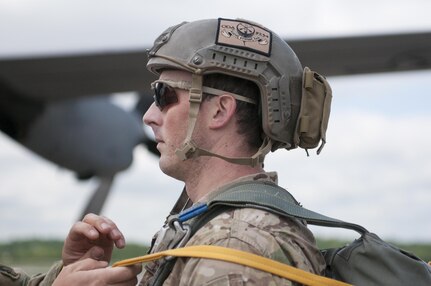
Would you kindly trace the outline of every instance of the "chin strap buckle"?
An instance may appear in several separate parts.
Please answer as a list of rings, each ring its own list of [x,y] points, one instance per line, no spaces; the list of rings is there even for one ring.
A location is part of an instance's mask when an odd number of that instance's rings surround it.
[[[180,148],[175,151],[176,155],[183,161],[193,157],[193,155],[196,151],[196,147],[194,143],[190,141],[186,141]]]

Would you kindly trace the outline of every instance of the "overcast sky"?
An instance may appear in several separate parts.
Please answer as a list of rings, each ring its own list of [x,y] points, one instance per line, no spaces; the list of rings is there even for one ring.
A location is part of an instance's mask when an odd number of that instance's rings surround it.
[[[328,143],[320,156],[306,157],[304,150],[280,151],[269,155],[266,165],[267,171],[278,171],[281,185],[287,188],[306,207],[332,216],[361,224],[385,238],[406,241],[431,241],[430,205],[431,201],[431,99],[431,71],[411,72],[329,78],[334,94],[333,104],[328,133]],[[155,37],[168,26],[184,21],[210,17],[245,18],[260,22],[286,38],[296,38],[389,33],[431,30],[431,1],[418,1],[224,1],[94,1],[40,1],[0,0],[0,57],[108,50],[131,49],[148,47]],[[17,238],[64,238],[73,221],[78,217],[88,198],[97,185],[97,181],[78,182],[73,174],[39,158],[0,132],[0,242]],[[162,174],[158,167],[157,159],[139,146],[135,151],[134,163],[130,169],[118,175],[103,214],[114,219],[130,241],[148,242],[161,224],[182,188],[182,184]],[[317,234],[331,236],[335,231],[316,229]]]

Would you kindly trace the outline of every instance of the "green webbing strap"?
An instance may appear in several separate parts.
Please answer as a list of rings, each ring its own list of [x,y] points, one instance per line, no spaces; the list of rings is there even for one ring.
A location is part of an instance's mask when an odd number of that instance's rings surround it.
[[[322,226],[344,228],[354,230],[362,234],[368,232],[366,229],[359,225],[343,221],[317,213],[302,207],[299,204],[288,191],[272,183],[252,182],[240,182],[227,190],[216,194],[209,198],[208,205],[209,209],[221,205],[225,205],[237,207],[252,207],[267,210],[283,216],[288,216],[304,220],[310,224]]]

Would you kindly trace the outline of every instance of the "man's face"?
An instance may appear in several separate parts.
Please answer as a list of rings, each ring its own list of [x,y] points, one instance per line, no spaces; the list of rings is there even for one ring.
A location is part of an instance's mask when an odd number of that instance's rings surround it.
[[[143,117],[144,123],[152,128],[157,142],[157,148],[161,154],[159,165],[163,172],[170,176],[182,180],[184,175],[183,173],[184,167],[182,169],[183,162],[176,156],[175,152],[185,140],[188,125],[189,103],[189,92],[186,90],[174,89],[178,99],[179,100],[166,106],[161,110],[153,103]],[[191,82],[191,76],[190,72],[171,70],[166,70],[161,73],[160,80],[181,81],[186,81]]]

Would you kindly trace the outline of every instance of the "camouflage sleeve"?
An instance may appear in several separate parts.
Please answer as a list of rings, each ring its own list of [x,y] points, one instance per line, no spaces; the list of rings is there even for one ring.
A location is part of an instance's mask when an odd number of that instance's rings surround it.
[[[183,266],[178,268],[175,267],[173,270],[183,268],[183,273],[170,273],[175,277],[181,277],[179,283],[179,284],[174,283],[171,285],[192,286],[229,286],[233,285],[237,286],[244,285],[266,285],[270,286],[281,285],[289,286],[294,285],[290,281],[263,271],[258,270],[238,264],[214,260],[208,259],[179,259],[176,264],[183,264]],[[233,239],[229,239],[215,244],[216,245],[239,249],[244,251],[261,255],[263,254],[256,253],[256,249],[244,242]]]
[[[43,274],[39,274],[32,276],[30,276],[20,269],[14,269],[8,266],[2,265],[0,263],[0,285],[3,286],[45,286],[52,285],[58,274],[62,268],[62,262],[56,262],[50,269],[47,273]]]

